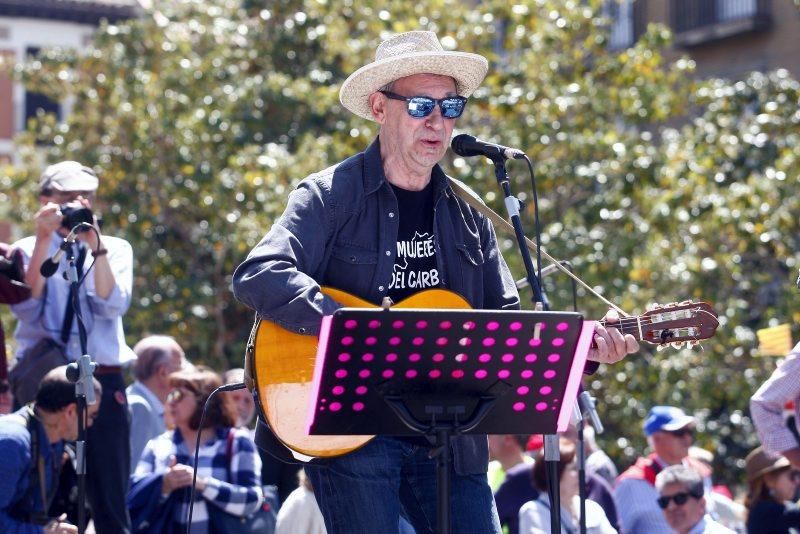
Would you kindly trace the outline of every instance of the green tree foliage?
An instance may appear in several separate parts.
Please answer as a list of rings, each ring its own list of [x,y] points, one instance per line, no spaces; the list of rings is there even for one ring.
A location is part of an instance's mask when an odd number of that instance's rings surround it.
[[[789,319],[799,303],[786,286],[797,257],[797,181],[798,85],[784,72],[754,76],[737,83],[718,81],[694,86],[691,60],[664,61],[670,32],[654,25],[629,49],[609,48],[610,29],[599,0],[484,1],[474,8],[456,0],[345,2],[317,0],[184,0],[159,4],[141,19],[99,28],[92,48],[77,52],[50,50],[16,70],[29,87],[60,99],[68,94],[73,112],[63,125],[41,116],[18,141],[23,163],[3,178],[7,215],[30,219],[37,175],[45,161],[73,158],[95,165],[102,174],[101,188],[107,232],[130,239],[137,254],[134,303],[125,320],[129,342],[150,331],[175,334],[193,359],[221,366],[239,364],[252,315],[233,301],[229,288],[232,271],[280,213],[288,192],[299,179],[364,148],[377,132],[374,124],[348,114],[338,103],[338,88],[347,75],[372,59],[377,45],[391,33],[423,28],[437,31],[446,48],[478,52],[490,58],[490,73],[458,125],[460,130],[526,150],[535,164],[543,242],[552,256],[571,260],[580,276],[628,311],[642,313],[648,303],[696,298],[711,301],[722,316],[720,332],[704,349],[655,351],[650,347],[588,380],[610,430],[604,444],[623,465],[645,447],[639,424],[648,407],[657,403],[678,404],[702,414],[702,444],[720,451],[729,468],[755,441],[746,411],[749,395],[772,368],[772,360],[754,360],[754,329]],[[494,208],[503,208],[491,165],[479,159],[445,161],[446,169],[478,190]],[[513,191],[526,200],[526,227],[533,236],[533,203],[525,166],[509,163]],[[571,308],[571,286],[560,277],[551,277],[546,284],[554,309]],[[579,308],[590,318],[602,317],[606,306],[578,291]],[[511,235],[501,241],[516,276],[524,275]],[[681,116],[684,127],[663,129]]]

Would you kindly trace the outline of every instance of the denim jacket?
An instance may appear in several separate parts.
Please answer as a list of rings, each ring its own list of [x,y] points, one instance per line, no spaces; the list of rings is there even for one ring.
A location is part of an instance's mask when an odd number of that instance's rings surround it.
[[[341,306],[320,292],[320,285],[335,287],[378,305],[388,292],[394,264],[399,222],[397,200],[384,175],[379,142],[377,138],[366,150],[332,167],[308,177],[290,194],[286,211],[233,274],[233,288],[236,298],[251,307],[263,318],[294,332],[313,335],[318,333],[321,317],[334,311]],[[495,233],[490,221],[454,194],[438,164],[432,170],[436,259],[443,286],[461,295],[476,309],[514,309],[519,307],[519,297],[511,274],[498,249]],[[460,436],[453,440],[454,468],[461,474],[486,473],[489,447],[484,436]]]

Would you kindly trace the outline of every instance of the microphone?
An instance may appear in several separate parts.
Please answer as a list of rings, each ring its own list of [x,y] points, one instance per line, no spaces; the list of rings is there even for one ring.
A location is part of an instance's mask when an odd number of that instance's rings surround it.
[[[582,391],[578,398],[578,402],[581,408],[584,413],[588,412],[593,425],[597,433],[600,434],[604,432],[604,427],[595,408],[595,399],[586,391]]]
[[[456,154],[463,157],[480,156],[484,156],[493,159],[501,158],[504,159],[521,159],[525,157],[525,153],[521,150],[483,141],[467,134],[461,134],[453,138],[451,143],[451,147]]]
[[[70,244],[74,243],[77,232],[77,229],[84,223],[81,223],[71,230],[69,234],[64,239],[59,249],[52,257],[45,260],[40,267],[40,275],[46,278],[52,276],[58,268],[59,263],[62,256]]]

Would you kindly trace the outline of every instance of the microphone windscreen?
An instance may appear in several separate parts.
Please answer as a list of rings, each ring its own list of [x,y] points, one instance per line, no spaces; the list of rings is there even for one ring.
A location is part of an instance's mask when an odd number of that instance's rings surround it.
[[[56,271],[58,267],[58,263],[54,262],[49,258],[41,264],[40,268],[40,272],[41,276],[45,277],[49,277],[53,275]]]
[[[451,147],[456,154],[463,157],[468,157],[476,155],[480,155],[480,153],[471,148],[477,138],[467,134],[460,134],[453,138],[451,143]]]

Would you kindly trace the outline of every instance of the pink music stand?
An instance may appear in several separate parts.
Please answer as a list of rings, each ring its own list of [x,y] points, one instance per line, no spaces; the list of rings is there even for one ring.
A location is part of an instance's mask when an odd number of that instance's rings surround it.
[[[313,381],[313,394],[308,417],[309,435],[358,435],[427,436],[437,444],[437,470],[439,515],[437,532],[449,533],[449,490],[450,438],[459,434],[553,434],[567,430],[595,327],[578,313],[480,310],[378,309],[343,308],[323,319]]]

